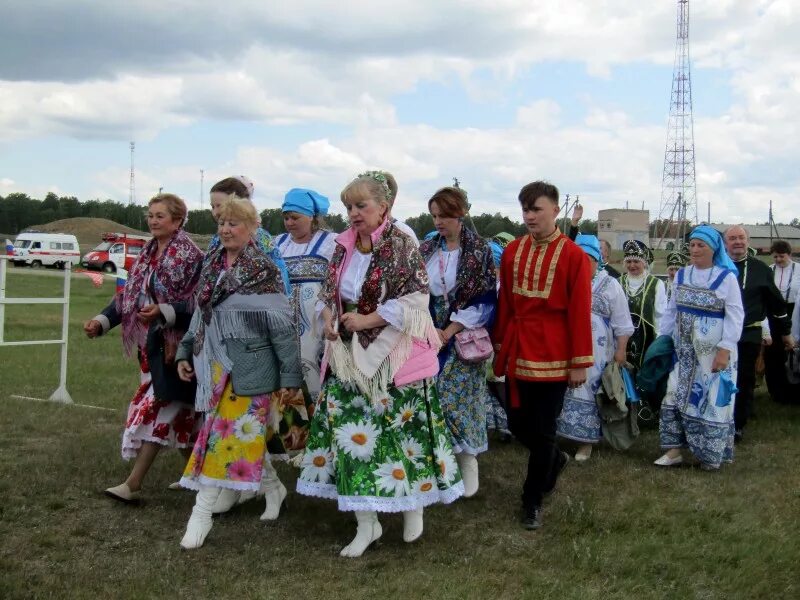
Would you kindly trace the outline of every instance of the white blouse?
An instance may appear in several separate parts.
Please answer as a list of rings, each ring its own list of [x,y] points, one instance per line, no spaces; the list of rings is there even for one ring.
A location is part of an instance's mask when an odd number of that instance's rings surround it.
[[[294,242],[290,234],[285,234],[287,237],[286,241],[281,244],[277,243],[281,241],[281,237],[277,238],[276,245],[284,258],[288,258],[307,255],[314,249],[319,239],[325,232],[320,230],[314,233],[311,239],[307,242],[298,243]],[[329,261],[331,260],[335,246],[335,239],[337,234],[333,232],[327,232],[328,234],[317,250],[317,254]]]
[[[654,327],[655,331],[659,331],[659,324],[664,316],[667,303],[667,296],[664,282],[659,279],[656,282],[656,294],[654,306]],[[628,274],[626,278],[627,280],[627,289],[624,290],[628,296],[634,296],[644,283],[646,278],[646,274],[635,278]]]
[[[601,287],[602,287],[602,295],[606,297],[609,303],[610,313],[609,324],[615,338],[632,335],[635,330],[630,313],[627,298],[622,287],[617,280],[613,278],[604,271],[600,271],[597,275],[593,283],[592,295],[596,295]],[[600,286],[605,278],[609,279],[605,286]]]
[[[342,302],[356,304],[361,296],[361,291],[372,256],[372,253],[362,254],[355,249],[352,258],[341,278],[339,284],[340,297]],[[378,305],[377,312],[388,324],[398,329],[403,329],[403,312],[402,307],[396,299],[389,299],[384,303]]]
[[[444,296],[446,292],[451,290],[455,287],[458,270],[458,264],[461,252],[461,248],[450,251],[439,249],[434,253],[425,266],[429,277],[431,296]],[[451,322],[458,322],[468,329],[484,326],[491,317],[491,305],[477,304],[454,312],[451,318]],[[442,282],[442,273],[440,261],[440,255],[444,268],[444,286]]]
[[[774,282],[786,302],[790,303],[794,302],[800,288],[800,265],[791,260],[789,266],[785,267],[781,267],[776,264],[772,265],[774,272]]]
[[[735,350],[742,331],[744,320],[744,311],[741,294],[737,278],[733,273],[729,273],[715,291],[715,295],[725,302],[725,314],[723,320],[723,328],[722,337],[717,347],[731,351]],[[710,284],[717,278],[720,272],[718,267],[712,267],[708,269],[700,269],[692,266],[686,268],[686,277],[691,272],[694,287],[709,289]],[[659,335],[673,335],[677,314],[676,296],[674,292],[669,300],[658,331]]]

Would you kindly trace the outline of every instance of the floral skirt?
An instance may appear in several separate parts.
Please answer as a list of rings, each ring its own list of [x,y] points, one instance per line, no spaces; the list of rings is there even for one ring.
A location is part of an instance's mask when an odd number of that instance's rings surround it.
[[[194,443],[202,420],[191,405],[179,402],[158,400],[155,396],[150,373],[146,362],[140,362],[140,384],[129,406],[123,435],[121,452],[123,459],[128,460],[135,458],[143,443],[150,442],[171,448],[190,448]]]
[[[486,402],[491,400],[487,386],[483,364],[469,364],[459,360],[453,348],[436,380],[437,392],[447,426],[450,431],[455,452],[476,455],[488,449]]]
[[[493,381],[489,380],[487,386],[489,391],[486,401],[486,424],[488,430],[494,430],[501,434],[511,435],[508,424],[508,418],[500,394],[504,394],[505,381]]]
[[[181,485],[194,490],[204,485],[239,490],[257,491],[260,485],[266,446],[266,437],[271,433],[267,424],[270,416],[271,394],[248,397],[234,394],[228,373],[222,373],[215,376],[216,381],[212,396],[211,409],[207,414],[181,480]]]
[[[437,502],[449,503],[463,495],[464,488],[441,411],[433,381],[427,380],[400,387],[390,386],[387,397],[375,407],[352,385],[331,377],[324,386],[311,422],[311,427],[297,487],[299,493],[309,496],[337,499],[339,510],[392,512],[411,511]]]

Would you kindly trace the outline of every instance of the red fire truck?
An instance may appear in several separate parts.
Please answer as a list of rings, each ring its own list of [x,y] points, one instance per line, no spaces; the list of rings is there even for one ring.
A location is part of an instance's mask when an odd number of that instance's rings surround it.
[[[123,233],[103,233],[102,238],[103,242],[84,256],[81,262],[82,267],[93,269],[98,269],[108,273],[114,273],[119,269],[129,270],[135,260],[141,252],[145,244],[150,240],[150,236],[142,236]]]

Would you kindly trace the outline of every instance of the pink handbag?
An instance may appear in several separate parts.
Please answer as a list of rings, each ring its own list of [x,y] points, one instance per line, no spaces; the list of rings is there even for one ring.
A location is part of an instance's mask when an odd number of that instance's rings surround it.
[[[473,329],[466,329],[455,335],[455,347],[457,355],[463,362],[470,363],[480,363],[490,358],[493,348],[489,334],[485,327],[481,327]]]

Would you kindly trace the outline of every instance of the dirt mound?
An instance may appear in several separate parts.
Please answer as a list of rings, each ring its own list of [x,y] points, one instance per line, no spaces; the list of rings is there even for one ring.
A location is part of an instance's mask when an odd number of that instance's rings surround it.
[[[44,224],[27,227],[26,231],[34,230],[49,233],[57,233],[72,234],[76,236],[80,245],[93,247],[100,243],[102,234],[108,232],[116,232],[145,235],[149,233],[136,230],[107,219],[82,217],[59,220]]]
[[[83,252],[95,247],[102,241],[101,237],[103,233],[111,232],[126,233],[137,235],[150,235],[146,232],[134,229],[107,219],[82,217],[59,220],[44,224],[28,227],[25,231],[34,230],[49,233],[57,233],[72,234],[76,236]],[[211,239],[211,235],[190,234],[195,243],[203,250],[207,247]],[[12,236],[8,238],[12,240],[17,236]]]

